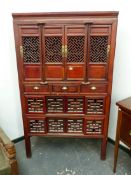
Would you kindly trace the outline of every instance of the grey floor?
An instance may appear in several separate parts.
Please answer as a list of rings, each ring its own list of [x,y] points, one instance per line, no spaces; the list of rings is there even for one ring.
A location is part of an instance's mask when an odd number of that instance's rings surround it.
[[[33,137],[31,138],[32,150],[32,158],[28,159],[26,157],[25,152],[24,141],[22,141],[16,144],[17,158],[18,159],[20,175],[112,175],[114,174],[112,170],[113,168],[113,155],[114,147],[112,144],[108,143],[107,150],[107,157],[105,161],[101,161],[100,158],[100,142],[99,140],[91,139],[83,139],[61,138],[51,138],[37,137]],[[117,168],[117,175],[131,175],[131,159],[128,154],[121,150],[120,149],[119,154]]]

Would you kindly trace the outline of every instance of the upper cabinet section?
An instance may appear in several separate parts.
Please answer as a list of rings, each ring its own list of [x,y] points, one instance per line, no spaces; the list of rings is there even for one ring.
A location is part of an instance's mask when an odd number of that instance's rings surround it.
[[[80,81],[84,82],[93,81],[107,81],[110,79],[109,72],[112,71],[112,65],[114,57],[115,38],[116,32],[117,17],[118,13],[116,12],[92,12],[90,13],[57,13],[25,14],[13,14],[14,21],[15,35],[17,54],[18,63],[24,66],[20,68],[22,77],[22,81],[27,82],[31,82],[60,81]]]

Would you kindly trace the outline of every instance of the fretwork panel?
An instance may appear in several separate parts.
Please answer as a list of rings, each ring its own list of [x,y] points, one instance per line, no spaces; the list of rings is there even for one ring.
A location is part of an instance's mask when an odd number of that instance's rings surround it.
[[[31,64],[36,63],[40,63],[40,48],[39,50],[40,44],[39,37],[37,36],[25,36],[23,37],[22,38],[23,54],[24,63],[31,63],[29,64],[33,63]]]
[[[64,111],[64,102],[63,98],[59,97],[47,97],[46,100],[46,104],[47,112],[51,113],[56,112],[60,113]]]
[[[102,134],[102,121],[100,120],[87,120],[86,123],[86,134]]]
[[[108,44],[108,36],[91,36],[90,39],[90,62],[99,63],[106,63],[108,58],[108,52],[107,54],[108,50],[107,52]]]
[[[63,133],[64,131],[64,119],[48,119],[48,132],[51,133]]]
[[[68,119],[67,122],[67,133],[82,133],[83,131],[83,120],[81,119]]]
[[[49,36],[47,37],[46,35],[45,40],[45,63],[62,63],[62,37],[60,36]]]
[[[67,62],[70,63],[80,63],[84,62],[84,43],[85,41],[84,36],[68,36],[67,39]]]
[[[79,98],[75,97],[77,98],[68,98],[67,101],[67,112],[70,113],[83,113],[84,107],[84,99],[83,98]]]
[[[43,120],[36,120],[32,119],[28,121],[30,122],[29,123],[30,133],[44,133],[45,131],[45,121]]]
[[[97,114],[95,115],[100,115],[104,113],[104,99],[100,98],[100,99],[91,98],[87,98],[87,114],[95,114],[93,115]]]
[[[39,98],[29,97],[31,98],[27,98],[27,109],[28,113],[43,113],[44,111],[44,102],[43,98]]]

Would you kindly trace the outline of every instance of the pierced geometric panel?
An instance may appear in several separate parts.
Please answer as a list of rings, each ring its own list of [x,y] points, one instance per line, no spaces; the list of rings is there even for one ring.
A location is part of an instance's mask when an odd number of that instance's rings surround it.
[[[81,119],[68,119],[67,122],[67,132],[70,133],[82,133],[83,131],[83,120]]]
[[[99,63],[101,62],[106,63],[108,58],[107,54],[108,40],[108,36],[91,36],[90,39],[90,62],[94,62]]]
[[[50,37],[45,37],[45,62],[48,63],[61,63],[62,61],[62,37],[60,36],[54,36]]]
[[[49,119],[48,122],[48,132],[51,133],[63,133],[64,131],[64,119]]]
[[[45,131],[45,121],[43,120],[33,120],[33,119],[29,121],[30,132],[33,133],[44,133]]]
[[[74,113],[83,113],[84,107],[84,99],[82,98],[68,98],[67,101],[67,112]]]
[[[77,63],[84,62],[84,44],[85,40],[84,36],[68,36],[67,39],[67,56],[68,54],[67,58],[67,62],[73,63]]]
[[[100,120],[87,120],[86,123],[86,134],[102,134],[102,130],[103,122]]]
[[[57,97],[47,97],[46,100],[47,112],[53,113],[54,112],[58,112],[59,113],[64,111],[64,102],[63,98]]]
[[[28,109],[27,107],[28,113],[43,113],[44,111],[44,100],[41,98],[29,98],[27,99],[27,103]]]
[[[39,37],[35,36],[25,36],[27,37],[22,37],[23,54],[24,62],[25,63],[39,63],[40,61],[40,51],[39,49],[40,45],[39,41]]]
[[[87,114],[95,114],[93,115],[97,114],[97,115],[105,113],[104,112],[104,99],[100,99],[88,98],[87,101]]]

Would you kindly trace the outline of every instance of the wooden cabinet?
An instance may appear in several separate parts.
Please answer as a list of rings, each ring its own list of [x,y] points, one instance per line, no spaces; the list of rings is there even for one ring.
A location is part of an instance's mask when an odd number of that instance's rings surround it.
[[[102,140],[101,153],[101,158],[105,160],[106,154],[106,148],[111,95],[112,83],[113,64],[115,49],[115,44],[118,12],[68,12],[64,13],[17,13],[13,14],[14,29],[19,80],[24,130],[27,156],[31,157],[30,141],[30,137],[35,135],[50,136],[75,137],[98,138]]]

